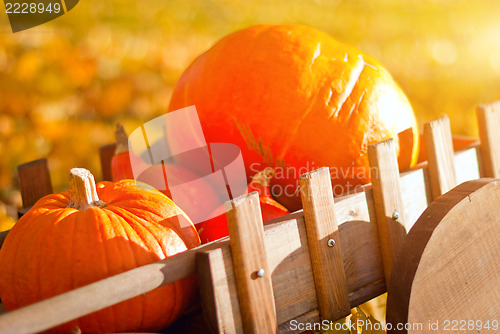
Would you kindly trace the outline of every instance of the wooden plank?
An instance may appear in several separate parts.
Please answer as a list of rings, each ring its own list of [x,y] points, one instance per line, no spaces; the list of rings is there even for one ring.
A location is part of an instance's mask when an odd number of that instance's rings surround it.
[[[101,165],[102,180],[105,181],[112,181],[111,163],[115,152],[116,147],[116,143],[112,143],[110,144],[104,145],[99,148],[100,165]]]
[[[402,199],[404,208],[405,208],[406,223],[407,230],[411,229],[411,227],[417,220],[427,207],[432,200],[427,166],[419,169],[400,174],[400,186]]]
[[[264,233],[258,192],[254,192],[241,196],[226,203],[228,226],[235,275],[243,327],[245,333],[277,333],[278,327],[270,269],[268,264],[264,241]]]
[[[449,117],[443,117],[436,120],[429,122],[424,125],[424,139],[428,161],[428,166],[432,198],[434,199],[456,186],[457,182],[454,159],[453,147]]]
[[[479,105],[476,110],[478,125],[479,135],[481,143],[481,152],[484,177],[500,178],[500,101],[492,103]]]
[[[349,297],[364,287],[371,284],[376,281],[383,280],[384,276],[377,227],[375,223],[375,211],[371,188],[365,192],[359,193],[353,195],[335,198],[335,215],[339,221],[339,228],[341,244],[341,250],[344,261],[344,269],[346,273]],[[353,303],[350,299],[350,305],[358,305]]]
[[[323,320],[331,320],[341,315],[345,316],[351,313],[348,297],[346,278],[341,251],[338,227],[335,215],[333,194],[329,168],[325,167],[300,176],[300,190],[306,226],[307,236],[311,261],[314,277],[320,315]]]
[[[277,222],[265,226],[265,236],[266,254],[274,254],[268,257],[268,262],[272,275],[273,289],[275,292],[275,298],[277,317],[279,324],[286,322],[301,314],[318,308],[315,288],[307,241],[306,229],[302,212],[298,212],[288,216],[295,218],[281,223]],[[291,287],[290,282],[294,282],[296,290]]]
[[[460,184],[464,182],[480,178],[482,173],[481,170],[481,166],[479,162],[479,156],[477,147],[472,147],[467,149],[459,151],[455,153],[455,167],[457,180],[457,184]]]
[[[17,169],[18,173],[19,183],[23,204],[23,208],[28,208],[32,206],[41,198],[52,193],[52,188],[47,159],[40,159],[20,165]]]
[[[379,143],[368,146],[368,153],[373,195],[375,206],[376,218],[379,234],[386,284],[389,283],[394,262],[398,255],[400,247],[403,242],[407,232],[405,225],[406,218],[402,200],[399,178],[399,169],[397,161],[397,155],[393,140],[389,139]]]
[[[481,179],[463,183],[434,201],[426,210],[409,233],[393,271],[394,278],[388,289],[387,322],[393,324],[391,333],[433,333],[446,331],[446,321],[450,322],[448,328],[462,328],[459,333],[497,333],[499,329],[491,326],[491,321],[500,317],[500,277],[498,269],[500,265],[500,206],[500,182],[493,179]],[[411,326],[405,330],[396,328],[396,323],[405,324],[423,324],[420,328]],[[490,327],[482,326],[488,322]],[[428,327],[434,323],[436,327]]]
[[[231,298],[231,296],[237,296],[234,279],[231,282],[229,278],[234,278],[234,273],[228,275],[226,271],[233,268],[225,266],[223,249],[219,248],[209,251],[197,252],[196,259],[197,274],[198,280],[202,307],[207,326],[210,331],[216,333],[243,333],[242,328],[239,304],[237,298]],[[231,256],[230,252],[227,252],[229,257]]]

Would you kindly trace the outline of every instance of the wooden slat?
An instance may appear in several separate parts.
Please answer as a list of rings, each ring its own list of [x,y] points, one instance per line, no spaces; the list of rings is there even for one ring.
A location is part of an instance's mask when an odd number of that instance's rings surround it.
[[[105,181],[112,181],[111,162],[115,152],[116,147],[116,143],[111,143],[100,147],[99,149],[100,165],[101,163],[102,180]]]
[[[340,241],[341,251],[344,261],[344,269],[346,273],[348,292],[349,290],[350,305],[358,305],[353,303],[351,299],[352,295],[358,291],[362,291],[364,287],[384,279],[383,269],[377,227],[370,221],[375,221],[375,212],[371,188],[365,192],[359,193],[349,196],[339,197],[335,198],[335,216],[339,222]],[[363,274],[359,273],[363,270]]]
[[[407,230],[411,229],[412,224],[416,221],[432,200],[432,196],[430,188],[430,184],[427,167],[423,167],[423,168],[407,172],[400,174],[400,186],[402,199],[405,210],[406,223]]]
[[[308,243],[315,283],[320,314],[322,320],[331,320],[341,315],[345,316],[351,313],[348,297],[346,278],[341,251],[338,227],[335,217],[334,202],[329,168],[325,167],[300,176],[300,190],[306,226]]]
[[[52,188],[50,176],[47,161],[46,159],[41,159],[20,165],[17,169],[18,171],[19,184],[23,203],[23,208],[28,208],[35,204],[40,198],[52,193]]]
[[[368,153],[373,195],[382,254],[386,284],[390,282],[391,273],[400,248],[406,235],[405,223],[406,217],[403,205],[400,187],[399,172],[396,149],[393,140],[391,139],[372,145],[368,146]]]
[[[436,120],[429,122],[424,125],[424,139],[428,161],[428,166],[431,190],[433,200],[456,186],[457,182],[454,159],[453,145],[450,126],[450,122],[448,117],[443,117]]]
[[[466,181],[477,179],[481,177],[482,173],[482,167],[479,161],[480,157],[478,153],[478,147],[473,147],[466,149],[462,150],[455,153],[455,167],[457,180],[457,184],[460,184]]]
[[[249,194],[241,196],[227,203],[226,206],[232,256],[242,320],[242,325],[245,333],[277,333],[278,327],[270,269],[268,264],[264,241],[264,233],[258,192],[253,192]]]
[[[479,105],[476,110],[478,125],[479,135],[481,142],[481,151],[484,177],[500,178],[500,100],[494,103]]]
[[[230,282],[227,278],[233,278],[234,273],[229,276],[225,270],[231,270],[231,267],[226,268],[224,258],[223,249],[220,248],[209,251],[205,251],[197,253],[196,260],[197,274],[200,292],[202,307],[208,328],[211,332],[218,333],[242,333],[241,321],[239,304],[236,298],[231,299],[231,295],[237,296],[234,281]]]

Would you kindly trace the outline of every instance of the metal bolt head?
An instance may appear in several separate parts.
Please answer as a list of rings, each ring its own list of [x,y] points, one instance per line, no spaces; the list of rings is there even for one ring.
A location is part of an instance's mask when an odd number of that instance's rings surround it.
[[[399,218],[399,213],[396,211],[394,211],[392,215],[392,219],[394,220],[398,220]]]
[[[258,278],[259,277],[261,278],[263,277],[265,273],[264,268],[263,270],[262,268],[258,270],[256,274]]]
[[[333,239],[329,239],[328,241],[328,245],[329,247],[333,247],[335,244],[335,240]]]

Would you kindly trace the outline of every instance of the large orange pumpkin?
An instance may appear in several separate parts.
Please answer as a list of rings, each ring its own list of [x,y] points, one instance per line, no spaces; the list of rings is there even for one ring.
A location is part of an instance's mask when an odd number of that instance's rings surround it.
[[[19,220],[8,235],[0,251],[0,297],[8,311],[42,300],[117,274],[176,254],[199,244],[197,232],[187,216],[169,199],[158,191],[139,188],[132,179],[115,183],[105,182],[95,185],[92,174],[84,169],[73,169],[70,178],[70,191],[47,196],[39,200],[28,213]],[[192,276],[60,326],[53,331],[68,333],[76,328],[91,333],[158,330],[173,322],[188,305],[196,290],[196,284]]]
[[[375,59],[353,47],[337,41],[326,33],[301,25],[257,25],[234,33],[222,39],[193,62],[180,78],[174,90],[169,110],[172,111],[192,105],[196,106],[207,142],[228,142],[236,144],[241,148],[248,175],[252,175],[269,165],[277,170],[271,190],[281,203],[293,211],[301,206],[297,190],[299,174],[324,166],[331,168],[335,194],[353,191],[356,185],[370,182],[367,153],[367,145],[392,137],[397,141],[400,168],[405,169],[416,164],[419,144],[417,124],[409,101],[390,75]]]

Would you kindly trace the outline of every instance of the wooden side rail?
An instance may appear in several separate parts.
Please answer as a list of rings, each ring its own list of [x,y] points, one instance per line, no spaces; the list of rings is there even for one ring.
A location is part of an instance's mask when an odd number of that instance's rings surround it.
[[[18,179],[22,198],[23,208],[18,214],[19,218],[41,198],[52,193],[53,191],[47,162],[46,158],[33,161],[18,166]]]
[[[116,143],[112,143],[110,144],[104,145],[99,148],[99,155],[101,167],[102,179],[104,181],[112,181],[111,162],[115,152],[116,147]]]

